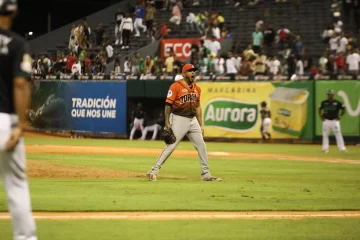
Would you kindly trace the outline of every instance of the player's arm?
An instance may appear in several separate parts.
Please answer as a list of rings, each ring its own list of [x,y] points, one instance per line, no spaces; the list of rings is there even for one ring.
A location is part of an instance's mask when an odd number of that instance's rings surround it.
[[[201,127],[203,127],[202,116],[202,109],[200,105],[196,108],[196,112],[195,114],[197,119],[200,126]]]
[[[164,116],[165,114],[165,125],[164,129],[166,129],[170,128],[170,115],[172,111],[172,106],[177,98],[178,89],[176,84],[172,84],[168,92],[166,100],[165,109]]]
[[[7,151],[12,151],[16,146],[22,134],[23,128],[26,124],[27,120],[26,116],[26,112],[29,107],[31,94],[30,81],[32,66],[32,60],[26,48],[25,44],[21,43],[23,45],[17,46],[14,52],[13,73],[14,78],[13,81],[13,85],[14,105],[17,116],[18,114],[19,121],[18,125],[12,129],[11,135],[6,144]]]
[[[166,103],[165,108],[165,129],[171,128],[170,127],[170,116],[172,109],[172,105],[171,105],[168,103]]]

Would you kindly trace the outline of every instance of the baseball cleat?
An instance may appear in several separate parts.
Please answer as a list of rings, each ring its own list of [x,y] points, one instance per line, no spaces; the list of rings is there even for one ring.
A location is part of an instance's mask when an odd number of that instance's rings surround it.
[[[222,179],[220,178],[215,177],[211,176],[212,177],[208,177],[201,180],[203,181],[222,181]]]
[[[157,181],[157,175],[156,174],[148,173],[147,172],[147,176],[150,182],[151,181]]]

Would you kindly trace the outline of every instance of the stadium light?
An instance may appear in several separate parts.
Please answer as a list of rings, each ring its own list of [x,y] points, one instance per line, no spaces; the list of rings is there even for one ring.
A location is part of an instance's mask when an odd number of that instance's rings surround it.
[[[31,36],[33,35],[33,32],[30,32],[28,33],[30,37]]]

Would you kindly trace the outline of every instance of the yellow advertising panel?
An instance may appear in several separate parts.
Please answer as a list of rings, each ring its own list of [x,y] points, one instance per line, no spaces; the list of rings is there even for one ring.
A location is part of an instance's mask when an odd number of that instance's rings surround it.
[[[306,89],[293,88],[281,86],[277,87],[271,83],[263,82],[244,82],[238,83],[226,82],[222,83],[206,82],[197,82],[201,89],[201,104],[203,111],[203,120],[206,137],[233,138],[260,138],[261,134],[260,129],[261,125],[260,108],[260,102],[266,101],[271,112],[272,116],[272,138],[299,138],[307,119],[307,105],[309,94]]]

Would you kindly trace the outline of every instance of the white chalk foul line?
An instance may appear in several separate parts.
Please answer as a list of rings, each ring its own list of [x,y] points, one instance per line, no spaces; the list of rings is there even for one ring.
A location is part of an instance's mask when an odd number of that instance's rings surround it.
[[[69,213],[39,214],[34,214],[34,218],[37,220],[178,220],[187,219],[185,220],[194,219],[291,219],[314,218],[360,218],[360,212],[346,213],[343,212],[339,213],[334,212],[332,213],[318,213],[320,212],[312,213],[299,213],[295,212],[291,213],[280,213],[273,213],[275,214],[267,213],[239,213],[225,214],[221,213],[217,214],[180,214],[147,214],[149,213],[141,214],[123,214],[121,213],[117,214],[112,213],[108,214],[96,213],[73,214]],[[9,220],[11,217],[7,214],[0,215],[0,220]]]

